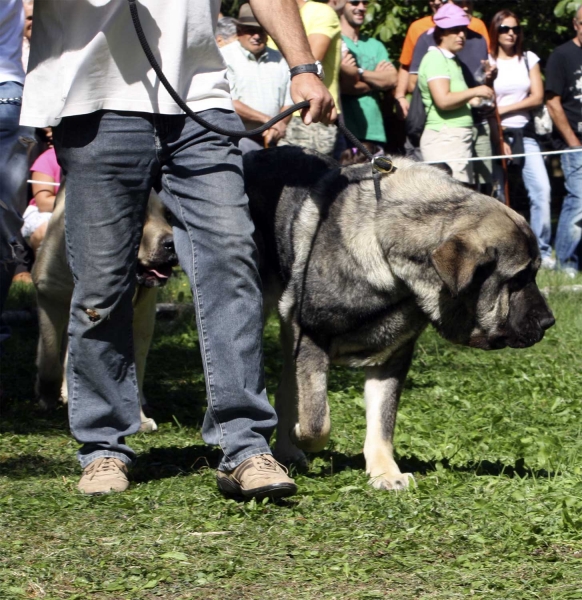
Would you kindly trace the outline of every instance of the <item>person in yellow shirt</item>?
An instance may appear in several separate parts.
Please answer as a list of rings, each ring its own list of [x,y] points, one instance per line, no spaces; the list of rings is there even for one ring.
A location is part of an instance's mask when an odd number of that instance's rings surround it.
[[[341,29],[339,19],[335,11],[328,4],[307,0],[297,0],[302,20],[311,50],[316,60],[322,62],[323,74],[323,82],[333,98],[338,113],[340,112],[339,79],[341,56]],[[297,113],[288,124],[285,138],[278,145],[296,145],[315,150],[328,155],[333,155],[337,137],[337,128],[333,125],[326,125],[322,123],[317,123],[306,126]]]

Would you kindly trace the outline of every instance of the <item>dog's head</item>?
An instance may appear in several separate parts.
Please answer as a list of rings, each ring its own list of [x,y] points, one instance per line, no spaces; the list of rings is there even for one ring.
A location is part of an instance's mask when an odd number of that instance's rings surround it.
[[[138,284],[148,287],[156,287],[165,285],[171,274],[172,268],[178,263],[174,245],[172,229],[165,217],[165,209],[159,198],[152,192],[148,203],[143,233],[138,253],[137,280]]]
[[[532,346],[543,338],[545,331],[554,324],[555,320],[535,281],[541,261],[537,241],[527,223],[520,215],[491,199],[475,194],[484,203],[473,217],[465,220],[461,228],[450,235],[431,252],[430,260],[442,283],[439,299],[439,317],[435,325],[441,334],[451,341],[487,350],[509,347],[522,348]]]

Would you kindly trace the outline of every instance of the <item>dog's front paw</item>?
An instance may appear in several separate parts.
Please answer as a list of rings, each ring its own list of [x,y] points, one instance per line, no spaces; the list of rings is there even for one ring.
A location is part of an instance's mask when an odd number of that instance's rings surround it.
[[[408,488],[410,482],[415,483],[414,476],[410,473],[399,473],[394,475],[390,475],[384,474],[370,477],[369,484],[376,489],[381,490],[399,491]]]
[[[308,460],[303,451],[296,447],[291,445],[279,446],[276,443],[273,454],[277,461],[286,466],[293,465],[301,469],[304,469],[308,467]]]
[[[140,429],[139,427],[139,432],[146,433],[150,433],[156,431],[157,431],[158,427],[155,421],[151,418],[147,418],[141,422]]]

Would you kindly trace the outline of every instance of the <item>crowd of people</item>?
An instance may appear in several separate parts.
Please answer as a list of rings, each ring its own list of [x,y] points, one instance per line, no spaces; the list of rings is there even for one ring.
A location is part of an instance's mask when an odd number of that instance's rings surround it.
[[[421,138],[408,137],[404,151],[418,159],[447,165],[456,179],[505,200],[507,168],[487,157],[502,154],[527,154],[509,161],[510,169],[519,171],[530,201],[530,223],[538,240],[545,268],[559,267],[571,277],[578,271],[579,216],[582,200],[576,181],[576,154],[562,156],[568,191],[555,240],[558,264],[552,254],[550,213],[551,189],[532,115],[544,103],[544,88],[538,55],[528,50],[518,16],[507,10],[500,10],[491,21],[489,30],[483,21],[473,16],[473,0],[429,0],[430,13],[409,26],[396,70],[383,43],[360,32],[365,19],[368,0],[332,0],[324,2],[297,0],[312,53],[321,62],[325,83],[347,128],[375,154],[383,154],[390,134],[384,117],[390,100],[396,101],[399,114],[406,119],[416,86],[426,114]],[[283,57],[254,16],[249,4],[242,4],[238,18],[220,16],[214,36],[224,58],[234,106],[247,129],[256,128],[291,106],[289,69]],[[25,152],[32,171],[29,178],[20,177],[20,196],[25,188],[32,194],[27,206],[21,199],[17,205],[24,218],[22,230],[24,241],[36,252],[41,242],[61,176],[51,144],[50,128],[43,129]],[[363,155],[329,124],[305,125],[298,114],[285,118],[259,136],[240,140],[242,153],[275,145],[295,144],[334,156],[345,165],[362,159]],[[559,92],[548,88],[548,110],[558,122],[553,139],[556,149],[578,144],[579,101],[569,91],[565,113],[561,101],[566,90],[564,78],[571,79],[579,67],[571,51],[572,72],[555,81],[562,69],[546,75]],[[8,95],[8,87],[22,84],[28,61],[32,26],[33,0],[23,0],[25,22],[22,37],[22,72],[2,84]],[[21,266],[14,275],[18,281],[30,281],[30,274]],[[462,162],[462,158],[484,157],[482,161]],[[28,188],[21,183],[25,178],[34,181]],[[20,130],[21,136],[31,138],[31,131]],[[42,160],[32,160],[46,151]]]
[[[332,0],[324,2],[297,0],[313,54],[322,64],[325,75],[324,82],[332,94],[344,123],[373,153],[382,154],[391,135],[385,113],[396,102],[400,117],[413,121],[409,111],[416,87],[424,110],[422,135],[408,137],[403,151],[419,160],[445,165],[456,179],[489,195],[493,194],[505,202],[509,171],[519,174],[529,197],[531,226],[540,246],[543,268],[558,268],[571,277],[578,272],[582,191],[576,183],[575,153],[561,156],[568,194],[564,202],[555,239],[556,253],[554,258],[550,215],[551,187],[533,116],[544,103],[544,86],[538,56],[526,48],[527,44],[518,16],[508,10],[498,10],[488,26],[473,14],[473,0],[428,0],[431,14],[410,24],[396,70],[383,43],[362,33],[368,0]],[[250,11],[249,5],[242,5],[238,19],[225,17],[218,22],[217,38],[227,65],[236,109],[248,130],[264,123],[290,105],[286,90],[288,74],[285,62]],[[363,155],[343,138],[332,125],[305,126],[298,118],[288,117],[257,139],[241,141],[242,152],[280,144],[295,144],[334,156],[345,165],[363,159]],[[567,74],[562,68],[547,77],[548,111],[556,123],[551,137],[556,149],[579,145],[577,124],[582,118],[576,83],[569,81],[580,67],[573,53]],[[526,154],[503,162],[489,157],[503,155]],[[564,46],[579,46],[578,37]],[[566,113],[561,108],[561,98],[569,105]],[[561,72],[561,82],[552,83]],[[578,32],[577,16],[573,25]]]
[[[123,438],[139,426],[135,409],[124,414],[111,398],[135,396],[131,367],[131,344],[118,338],[118,317],[105,319],[98,325],[103,346],[95,351],[82,305],[99,298],[108,317],[130,301],[132,285],[128,276],[109,281],[108,299],[94,286],[105,282],[92,276],[84,242],[97,233],[87,215],[109,222],[98,248],[127,237],[127,244],[103,256],[105,271],[117,272],[111,261],[130,260],[135,252],[136,222],[115,217],[136,203],[143,208],[152,184],[161,177],[165,203],[179,222],[176,246],[188,274],[197,297],[203,292],[228,314],[243,314],[237,302],[257,307],[259,290],[242,181],[240,152],[231,152],[231,141],[217,144],[183,115],[161,86],[151,84],[149,67],[133,33],[125,4],[88,0],[66,16],[59,0],[45,0],[33,11],[32,0],[3,0],[0,9],[0,316],[13,278],[27,279],[26,267],[42,241],[64,170],[72,202],[66,206],[68,257],[76,282],[71,319],[69,372],[77,377],[72,406],[92,399],[100,410],[76,410],[73,431],[83,446],[78,456],[86,472],[80,486],[90,491],[96,471],[107,481],[112,468],[125,490],[125,467],[134,457]],[[533,115],[545,105],[553,124],[551,135],[555,148],[566,150],[582,146],[582,7],[574,18],[575,37],[557,48],[547,60],[545,90],[538,56],[528,49],[518,14],[500,9],[488,27],[473,15],[473,0],[428,0],[430,14],[409,25],[397,69],[384,44],[363,32],[369,0],[279,0],[272,5],[263,0],[241,5],[237,18],[217,16],[219,0],[206,0],[194,9],[194,2],[148,4],[148,36],[159,35],[158,50],[165,56],[164,67],[191,108],[224,127],[254,129],[301,100],[310,99],[312,107],[287,116],[261,134],[240,140],[241,153],[289,143],[315,150],[347,163],[362,161],[362,154],[338,133],[337,118],[375,155],[384,154],[391,135],[386,112],[394,109],[406,121],[421,118],[421,136],[409,136],[403,151],[419,160],[443,164],[461,183],[488,193],[503,186],[507,173],[494,154],[516,155],[508,163],[520,170],[530,201],[530,223],[539,242],[544,268],[556,268],[573,277],[578,272],[582,214],[582,153],[561,154],[567,192],[555,237],[555,259],[551,244],[550,184]],[[210,406],[204,439],[222,445],[226,455],[219,469],[219,485],[227,488],[250,456],[254,467],[283,494],[292,493],[295,485],[271,460],[266,442],[275,423],[260,376],[246,392],[248,414],[239,418],[216,398],[222,384],[225,398],[237,397],[232,373],[215,372],[208,388]],[[206,316],[199,305],[200,331],[233,359],[221,361],[255,371],[261,362],[260,310],[248,311],[245,331],[237,342],[228,343],[223,317]],[[109,370],[123,372],[116,382],[87,380],[84,366],[110,360]],[[179,154],[193,164],[213,162],[204,175],[180,170]],[[221,217],[233,238],[218,235],[217,207],[228,200]],[[94,423],[114,414],[118,422],[107,424],[107,435]],[[201,208],[185,200],[197,198],[197,189],[208,202]],[[241,339],[256,351],[240,359]],[[195,228],[201,245],[196,248],[190,234]],[[240,299],[234,289],[247,289],[249,297]],[[218,369],[204,356],[206,372]],[[231,194],[227,200],[223,191],[227,179]],[[127,164],[129,154],[142,157]]]

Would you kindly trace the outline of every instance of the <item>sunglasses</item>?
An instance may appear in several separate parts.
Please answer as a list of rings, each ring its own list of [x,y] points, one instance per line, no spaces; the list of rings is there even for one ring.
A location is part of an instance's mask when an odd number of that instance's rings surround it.
[[[369,0],[348,0],[348,2],[351,6],[356,7],[360,4],[364,4],[366,7],[369,2]]]
[[[252,36],[255,35],[259,35],[261,36],[266,35],[266,31],[262,28],[254,27],[246,27],[242,26],[238,28],[238,32],[242,35],[248,35]]]
[[[521,31],[521,26],[514,26],[502,25],[498,27],[498,33],[502,34],[506,34],[513,30],[514,35],[519,35]]]

